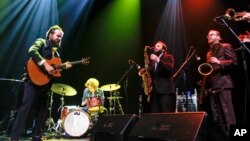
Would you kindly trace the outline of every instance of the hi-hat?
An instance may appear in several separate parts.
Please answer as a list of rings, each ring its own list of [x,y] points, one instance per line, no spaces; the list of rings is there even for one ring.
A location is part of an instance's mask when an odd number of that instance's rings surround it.
[[[107,97],[107,99],[112,99],[110,100],[117,99],[122,99],[123,97],[114,96],[112,97]]]
[[[68,85],[57,83],[53,84],[52,85],[51,90],[56,93],[63,96],[73,96],[77,94],[77,91],[72,87]]]
[[[120,85],[118,84],[108,84],[103,86],[99,89],[102,89],[104,91],[112,91],[116,90],[120,88]]]

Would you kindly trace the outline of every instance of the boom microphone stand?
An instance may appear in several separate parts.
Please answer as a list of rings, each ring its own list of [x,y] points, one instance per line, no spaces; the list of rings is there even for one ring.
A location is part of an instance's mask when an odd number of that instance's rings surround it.
[[[128,101],[127,98],[127,94],[128,80],[128,75],[130,71],[134,68],[134,64],[130,65],[129,69],[123,74],[121,78],[116,84],[119,84],[124,78],[125,80],[124,84],[124,88],[126,99],[125,97],[126,103],[126,112],[127,110]],[[124,115],[123,111],[122,112]]]
[[[216,17],[215,16],[214,21],[217,23],[221,25],[222,25],[226,26],[237,39],[240,43],[241,45],[241,49],[242,53],[241,51],[243,65],[244,69],[244,73],[246,81],[245,86],[246,86],[245,91],[244,100],[245,98],[244,109],[244,124],[246,124],[247,107],[247,98],[248,98],[247,94],[250,93],[249,79],[248,74],[248,69],[246,64],[245,51],[246,50],[250,55],[250,51],[244,43],[245,42],[242,42],[230,26],[229,26],[225,20],[225,16],[218,16],[220,17]],[[219,22],[220,21],[222,22]]]
[[[188,62],[195,53],[197,51],[192,47],[189,49],[193,49],[193,53],[192,51],[191,55],[189,55],[183,63],[178,70],[174,73],[173,78],[174,79],[179,73]]]

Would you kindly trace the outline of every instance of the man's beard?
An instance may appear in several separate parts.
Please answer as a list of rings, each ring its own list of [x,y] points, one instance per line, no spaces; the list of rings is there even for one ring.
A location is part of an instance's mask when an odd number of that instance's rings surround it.
[[[51,44],[54,48],[55,47],[59,48],[60,46],[60,42],[58,43],[57,41],[53,41],[52,39]]]
[[[155,55],[159,56],[163,51],[164,50],[160,50],[156,52],[155,51]]]

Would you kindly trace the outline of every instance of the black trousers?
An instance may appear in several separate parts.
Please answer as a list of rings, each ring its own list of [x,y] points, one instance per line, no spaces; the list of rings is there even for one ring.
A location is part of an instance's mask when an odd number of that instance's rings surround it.
[[[19,108],[18,107],[18,112],[14,123],[12,128],[11,135],[11,140],[16,140],[20,139],[22,133],[23,133],[28,116],[30,113],[31,109],[35,108],[35,125],[33,129],[33,136],[42,136],[44,128],[45,128],[45,124],[47,116],[47,103],[48,95],[47,93],[50,88],[51,85],[48,85],[40,87],[35,86],[31,84],[27,81],[25,81],[23,85],[24,85],[24,90],[23,95],[22,102]]]
[[[230,125],[232,125],[236,124],[236,120],[234,110],[233,104],[232,102],[231,89],[224,89],[215,93],[210,94],[210,104],[214,120],[220,125],[227,135],[229,135],[230,127]]]
[[[174,112],[175,110],[176,101],[174,100],[176,99],[174,94],[171,93],[167,94],[159,94],[154,91],[152,99],[151,110],[152,113],[170,112]]]

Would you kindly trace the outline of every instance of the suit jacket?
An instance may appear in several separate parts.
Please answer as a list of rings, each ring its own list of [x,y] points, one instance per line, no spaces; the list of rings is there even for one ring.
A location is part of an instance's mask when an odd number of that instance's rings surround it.
[[[234,50],[230,44],[224,43],[218,43],[213,45],[212,45],[209,52],[207,54],[207,61],[209,64],[210,62],[213,67],[213,71],[211,75],[211,84],[212,88],[233,88],[233,83],[230,74],[230,70],[231,70],[233,66],[237,65],[238,61],[237,57]],[[209,60],[210,56],[211,58],[212,56],[216,57],[221,63],[220,65],[212,63]]]
[[[38,38],[33,44],[30,48],[29,51],[29,56],[37,62],[40,62],[43,58],[47,59],[51,59],[52,57],[52,47],[51,43],[47,40],[40,38]],[[54,56],[59,58],[60,56],[58,52],[56,51],[54,55]]]
[[[155,89],[158,94],[170,94],[174,93],[174,85],[172,76],[173,72],[174,64],[174,57],[170,54],[165,53],[167,52],[163,52],[163,54],[160,58],[159,64],[158,62],[156,69],[155,67],[155,63],[151,62],[150,73],[152,78],[153,84],[154,89]]]
[[[50,41],[47,40],[42,38],[38,38],[32,45],[29,49],[29,53],[28,51],[29,57],[30,57],[37,63],[43,60],[44,59],[48,59],[48,60],[52,58],[53,56],[52,52],[51,49],[52,51],[52,46],[50,42]],[[22,75],[22,79],[24,80],[28,80],[28,82],[33,83],[29,80],[29,76],[27,75],[27,71],[25,66],[24,69],[24,74]],[[56,51],[55,50],[54,57],[56,57],[60,58],[60,56],[58,52]],[[52,81],[48,84],[51,85]],[[44,69],[42,65],[41,69]]]

